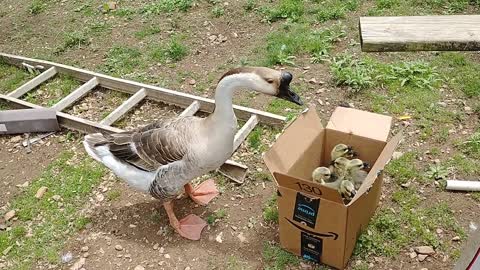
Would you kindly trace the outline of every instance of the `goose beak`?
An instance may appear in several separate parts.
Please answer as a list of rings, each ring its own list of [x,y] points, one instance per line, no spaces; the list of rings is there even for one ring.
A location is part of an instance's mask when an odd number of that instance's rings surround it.
[[[300,98],[296,93],[291,90],[290,85],[291,80],[292,81],[293,77],[291,73],[287,72],[283,72],[282,75],[278,93],[276,97],[289,101],[301,106],[303,103]]]
[[[368,163],[364,162],[363,165],[364,169],[370,169],[370,165]]]

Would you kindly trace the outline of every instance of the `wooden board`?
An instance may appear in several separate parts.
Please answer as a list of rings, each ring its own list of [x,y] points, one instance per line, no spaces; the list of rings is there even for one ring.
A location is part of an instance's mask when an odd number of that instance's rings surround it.
[[[111,125],[120,118],[133,108],[142,100],[146,97],[146,93],[145,89],[142,89],[133,95],[113,111],[99,123],[106,125]]]
[[[212,113],[214,109],[215,101],[212,99],[201,97],[155,86],[118,78],[86,70],[52,62],[28,58],[4,53],[0,53],[0,58],[2,58],[8,63],[21,67],[25,63],[34,66],[40,65],[46,68],[55,67],[58,72],[70,75],[75,78],[81,81],[87,81],[96,76],[100,86],[105,88],[133,94],[143,88],[147,91],[147,99],[149,99],[179,106],[185,108],[191,105],[194,100],[200,102],[200,111]],[[238,118],[247,121],[253,114],[257,115],[260,122],[272,125],[282,125],[286,122],[286,117],[254,109],[237,105],[233,105],[234,111]]]
[[[411,16],[389,17],[361,17],[359,22],[360,38],[362,51],[369,52],[404,51],[480,51],[480,15],[445,15],[443,16]]]
[[[57,74],[57,71],[55,67],[50,67],[50,68],[34,78],[8,94],[8,96],[16,98],[18,98],[35,88],[39,85],[46,81]]]
[[[71,105],[91,91],[94,88],[98,85],[98,81],[96,77],[94,77],[87,82],[82,85],[74,91],[72,92],[64,98],[54,105],[53,104],[52,108],[58,111],[63,111],[63,110]]]
[[[46,132],[57,131],[60,129],[55,111],[53,109],[43,108],[31,108],[27,109],[11,110],[0,111],[0,134],[17,134],[35,132]]]

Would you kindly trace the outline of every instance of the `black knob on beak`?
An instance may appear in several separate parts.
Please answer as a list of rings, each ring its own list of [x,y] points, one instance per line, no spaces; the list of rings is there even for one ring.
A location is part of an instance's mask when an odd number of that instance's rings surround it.
[[[289,72],[283,72],[282,75],[282,81],[287,85],[289,85],[293,78],[293,75]]]

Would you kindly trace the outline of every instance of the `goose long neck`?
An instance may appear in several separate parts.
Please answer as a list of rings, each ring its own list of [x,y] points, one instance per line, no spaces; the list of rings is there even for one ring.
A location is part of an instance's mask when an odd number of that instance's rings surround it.
[[[232,98],[235,91],[241,89],[257,90],[259,88],[256,84],[256,75],[250,74],[237,74],[226,77],[219,82],[215,94],[215,109],[212,115],[212,119],[219,121],[223,119],[226,120],[231,120],[235,116],[233,110]]]

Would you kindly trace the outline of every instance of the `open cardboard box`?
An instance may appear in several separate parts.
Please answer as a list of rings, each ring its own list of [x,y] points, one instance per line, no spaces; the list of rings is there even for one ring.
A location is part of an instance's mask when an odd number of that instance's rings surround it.
[[[342,270],[347,264],[355,246],[356,241],[362,230],[365,229],[374,213],[380,198],[384,167],[390,160],[395,149],[402,138],[402,133],[398,134],[388,141],[392,121],[391,117],[350,108],[336,107],[325,129],[314,105],[297,117],[284,131],[264,156],[264,160],[277,185],[278,192],[279,224],[280,244],[284,249],[311,261],[323,263]],[[369,173],[353,199],[346,206],[339,192],[312,181],[311,173],[317,166],[326,166],[330,161],[330,152],[337,143],[344,143],[353,147],[359,158],[371,165]]]

